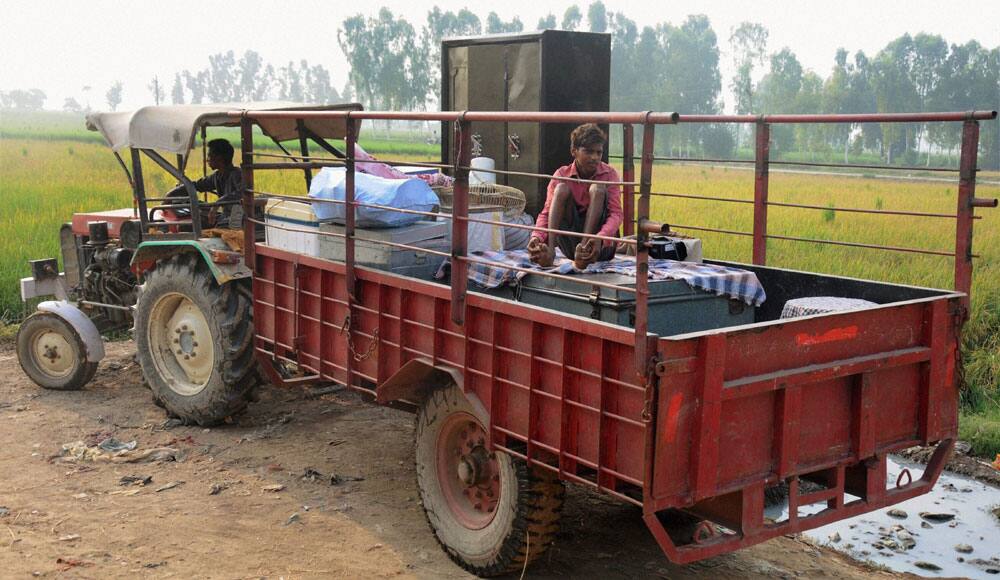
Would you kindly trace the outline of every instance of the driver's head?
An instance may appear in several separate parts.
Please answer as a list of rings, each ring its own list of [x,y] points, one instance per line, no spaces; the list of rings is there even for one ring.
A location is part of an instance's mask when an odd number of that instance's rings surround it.
[[[225,139],[215,139],[208,142],[208,162],[210,167],[215,170],[222,169],[226,167],[231,166],[235,151],[233,147],[229,141]]]

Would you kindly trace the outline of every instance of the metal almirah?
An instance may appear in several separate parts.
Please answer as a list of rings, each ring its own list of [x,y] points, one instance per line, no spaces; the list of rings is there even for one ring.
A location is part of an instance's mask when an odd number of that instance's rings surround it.
[[[528,34],[483,36],[447,39],[442,42],[442,110],[549,111],[608,111],[610,103],[610,34],[547,30]],[[493,157],[497,169],[548,174],[571,161],[569,135],[574,126],[570,124],[509,123],[473,123],[473,156]],[[536,216],[543,204],[547,182],[529,177],[497,175],[498,183],[518,188],[526,193],[526,212]],[[445,122],[442,134],[442,159],[449,159],[453,141],[452,126]]]

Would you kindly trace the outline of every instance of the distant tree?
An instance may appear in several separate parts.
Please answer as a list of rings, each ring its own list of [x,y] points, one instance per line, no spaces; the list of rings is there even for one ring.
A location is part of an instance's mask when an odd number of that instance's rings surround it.
[[[762,113],[776,113],[787,112],[797,101],[802,84],[803,69],[795,54],[786,46],[781,50],[771,55],[769,71],[761,81],[759,89]],[[794,128],[788,125],[773,126],[771,130],[772,138],[776,150],[782,153],[792,150],[794,145]]]
[[[165,90],[159,81],[157,76],[154,76],[150,83],[147,87],[153,96],[155,105],[159,106],[165,97]]]
[[[273,80],[267,76],[264,62],[260,55],[252,50],[247,50],[240,59],[236,69],[232,98],[236,101],[257,101],[266,99],[270,92]]]
[[[709,157],[725,159],[731,158],[735,150],[736,145],[733,133],[730,128],[722,124],[715,124],[705,127],[701,136],[704,153]]]
[[[83,108],[80,104],[75,98],[71,97],[67,97],[64,101],[63,108],[64,111],[74,113],[79,113],[83,112]]]
[[[729,41],[733,57],[733,64],[736,71],[730,85],[732,91],[735,98],[735,109],[738,114],[745,114],[754,112],[753,91],[754,93],[753,72],[755,66],[763,65],[765,61],[768,36],[768,30],[760,24],[751,22],[742,22],[739,26],[731,30]]]
[[[507,33],[516,33],[523,31],[523,25],[520,19],[516,16],[509,22],[505,22],[494,12],[490,12],[486,21],[486,34]]]
[[[208,74],[204,71],[192,73],[186,70],[182,74],[187,89],[191,95],[191,104],[201,104],[204,100],[206,92],[206,87],[208,80]]]
[[[599,0],[590,4],[587,14],[589,29],[592,32],[602,33],[607,32],[608,26],[608,14],[605,5]]]
[[[171,100],[172,104],[179,105],[185,103],[185,95],[183,83],[180,74],[176,72],[171,92]]]
[[[877,54],[872,63],[872,78],[875,91],[877,111],[882,113],[920,110],[920,100],[912,74],[915,51],[912,37],[907,33],[891,42]],[[894,159],[909,152],[915,145],[916,128],[896,123],[882,123],[882,153],[887,163],[892,163]]]
[[[45,93],[38,89],[34,88],[26,90],[17,89],[6,92],[0,92],[0,108],[28,111],[42,110],[46,97]]]
[[[405,110],[423,106],[430,91],[430,81],[426,51],[421,51],[414,28],[403,18],[396,18],[389,9],[382,8],[376,18],[366,18],[361,14],[344,20],[342,28],[338,32],[338,40],[351,65],[350,80],[357,92],[358,97],[374,108]]]
[[[576,30],[579,26],[582,20],[582,14],[579,7],[575,4],[568,7],[564,13],[561,25],[561,28],[565,30]]]
[[[427,21],[421,31],[420,45],[424,55],[422,60],[426,62],[428,82],[431,78],[438,79],[441,63],[441,40],[449,37],[479,35],[482,31],[482,25],[479,18],[475,14],[464,8],[456,12],[446,11],[442,12],[436,5],[427,15]],[[432,100],[439,101],[440,93],[440,88],[437,81],[429,82]]]
[[[546,17],[540,18],[536,27],[537,30],[549,30],[557,28],[557,24],[555,14],[549,13]]]
[[[115,81],[111,86],[106,93],[106,101],[110,110],[112,111],[116,111],[122,100],[123,86],[121,81]]]
[[[205,91],[208,102],[215,103],[227,102],[240,100],[238,94],[240,90],[237,85],[238,70],[234,53],[230,51],[209,56],[209,67],[207,71],[207,80]]]

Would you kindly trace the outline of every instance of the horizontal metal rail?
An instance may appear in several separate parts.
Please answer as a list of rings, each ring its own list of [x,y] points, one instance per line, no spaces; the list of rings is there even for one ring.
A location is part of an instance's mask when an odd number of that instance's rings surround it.
[[[452,259],[458,259],[515,271],[523,272],[556,279],[563,279],[571,277],[564,274],[559,274],[548,271],[525,268],[504,263],[470,256],[455,256],[450,253],[444,252],[381,240],[372,239],[358,236],[354,236],[355,241],[362,241],[430,254]],[[331,232],[327,232],[274,224],[248,218],[248,222],[285,231],[315,234],[343,239],[348,237],[344,234]],[[620,291],[635,293],[635,287],[622,286],[594,281],[587,281],[588,285]]]
[[[730,123],[793,124],[832,123],[893,123],[958,122],[970,120],[989,120],[997,118],[997,111],[969,111],[965,112],[890,113],[840,114],[787,114],[765,115],[679,115],[675,123]]]
[[[538,112],[513,111],[507,112],[485,111],[406,112],[384,111],[274,111],[232,110],[227,115],[233,119],[248,118],[253,120],[276,119],[309,119],[314,118],[329,119],[340,118],[359,121],[368,120],[430,121],[451,122],[518,122],[553,123],[641,124],[675,124],[679,117],[678,113],[672,112]]]
[[[687,194],[682,194],[662,192],[650,192],[649,195],[653,196],[677,198],[696,200],[736,203],[749,204],[753,205],[754,201],[735,198],[718,197],[708,196],[702,196]]]
[[[812,243],[843,246],[891,251],[909,253],[955,257],[956,255],[954,251],[943,251],[915,248],[869,244],[831,240],[805,238],[768,234],[763,237],[768,239],[772,239]],[[973,253],[972,258],[979,258],[979,255]]]
[[[722,229],[711,228],[703,226],[696,226],[680,224],[671,224],[671,229],[675,228],[685,230],[703,231],[731,235],[745,236],[752,237],[753,233],[747,232],[737,231]]]
[[[781,202],[774,202],[768,201],[767,205],[772,206],[806,209],[839,211],[846,212],[886,215],[911,216],[920,217],[957,219],[959,217],[955,214],[922,212],[898,210],[886,210],[829,206],[822,206]],[[974,216],[974,219],[981,219],[981,216]]]
[[[596,234],[588,234],[531,225],[516,224],[492,220],[459,216],[457,220],[467,222],[543,232],[559,235],[569,235],[577,237],[633,245],[637,242],[633,240]],[[404,209],[390,206],[355,201],[352,205],[356,207],[365,207],[406,214],[423,216],[433,218],[453,219],[453,214]],[[289,196],[253,190],[254,194],[263,195],[264,199],[271,198],[309,204],[316,203],[329,203],[341,205],[345,205],[347,201],[304,197]]]
[[[787,161],[783,160],[777,161],[772,160],[769,164],[776,165],[781,165],[834,168],[857,169],[882,169],[900,171],[918,171],[941,172],[959,172],[960,168],[901,166],[862,164],[842,164],[836,163],[814,162]]]

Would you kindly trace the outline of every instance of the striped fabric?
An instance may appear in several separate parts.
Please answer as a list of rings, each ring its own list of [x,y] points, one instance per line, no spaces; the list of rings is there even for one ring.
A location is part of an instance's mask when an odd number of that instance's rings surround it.
[[[494,288],[517,281],[528,273],[518,270],[474,262],[476,259],[497,262],[520,268],[564,274],[587,274],[610,273],[635,277],[636,263],[634,256],[617,255],[613,260],[591,264],[583,271],[576,269],[571,261],[557,251],[553,267],[545,269],[531,263],[526,250],[503,251],[492,251],[473,254],[469,263],[468,279],[485,288]],[[766,300],[766,294],[756,275],[750,271],[717,265],[667,260],[649,260],[650,280],[683,280],[692,287],[745,302],[750,305],[758,306]],[[438,272],[437,278],[443,278],[449,265],[446,261]]]

